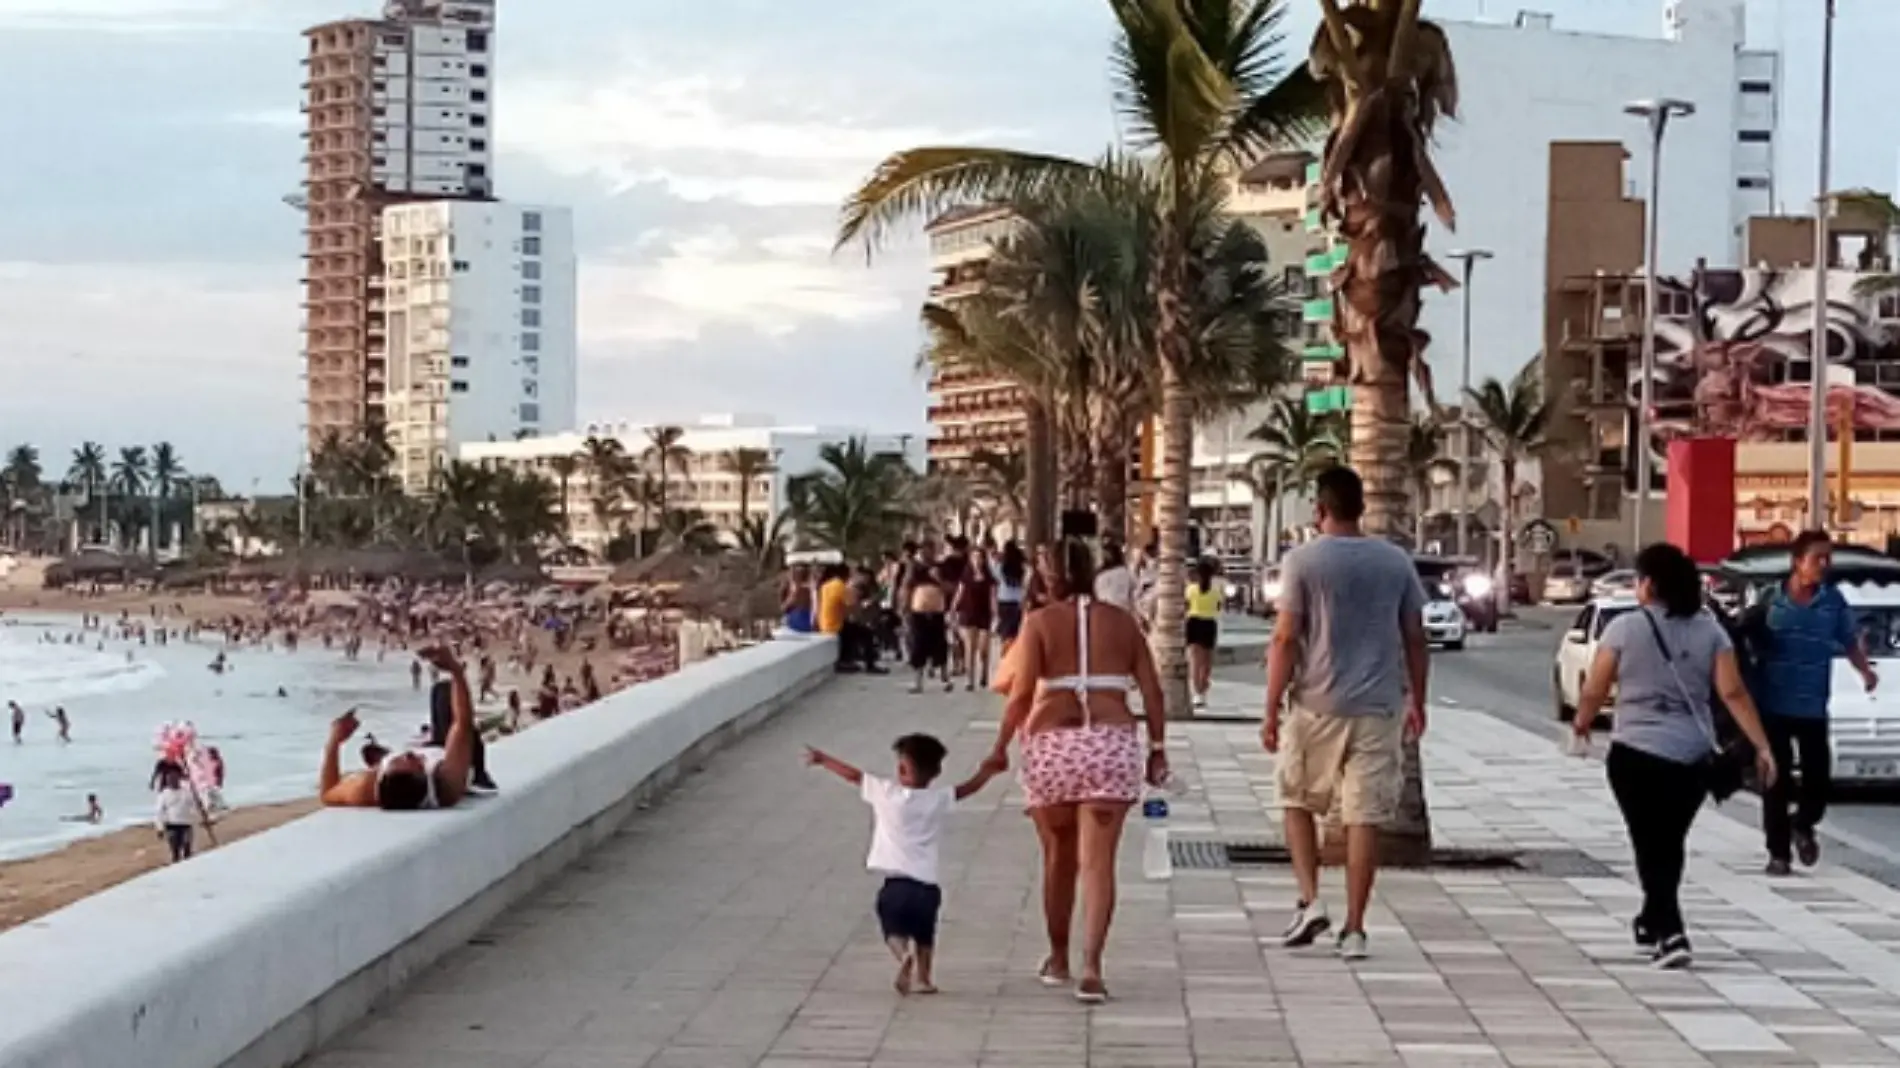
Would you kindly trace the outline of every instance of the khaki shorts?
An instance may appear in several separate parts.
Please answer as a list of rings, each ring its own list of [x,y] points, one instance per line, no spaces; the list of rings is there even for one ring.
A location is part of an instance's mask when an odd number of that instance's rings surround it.
[[[1337,716],[1317,714],[1294,705],[1283,724],[1275,779],[1282,807],[1326,816],[1338,800],[1344,823],[1353,826],[1382,826],[1394,820],[1403,785],[1402,749],[1404,721],[1402,716]]]

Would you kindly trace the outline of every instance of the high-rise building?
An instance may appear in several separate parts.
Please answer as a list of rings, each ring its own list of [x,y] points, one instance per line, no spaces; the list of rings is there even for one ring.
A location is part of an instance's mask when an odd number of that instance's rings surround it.
[[[562,208],[451,200],[394,205],[381,215],[382,274],[377,282],[385,301],[387,360],[386,426],[396,480],[405,493],[429,492],[435,474],[466,444],[559,434],[576,424],[576,259],[571,211]]]
[[[979,449],[1005,454],[1021,450],[1027,422],[1022,391],[1012,383],[969,367],[933,367],[929,387],[932,399],[928,414],[931,425],[928,452],[931,469],[962,470]],[[932,221],[927,228],[933,270],[937,276],[929,294],[932,301],[949,307],[981,291],[994,244],[1009,234],[1015,225],[1015,217],[1005,208],[981,206],[953,210]]]
[[[307,439],[312,446],[331,433],[349,434],[368,423],[384,421],[387,384],[385,298],[379,287],[378,213],[389,204],[419,199],[486,199],[492,195],[493,0],[391,0],[382,18],[329,22],[306,31],[306,176],[300,201],[306,212],[305,328]]]

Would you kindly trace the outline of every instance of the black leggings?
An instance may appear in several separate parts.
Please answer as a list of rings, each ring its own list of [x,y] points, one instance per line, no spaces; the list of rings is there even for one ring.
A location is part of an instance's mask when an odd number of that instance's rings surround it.
[[[188,824],[166,824],[164,830],[173,863],[192,857],[193,827]]]
[[[1606,760],[1609,783],[1628,829],[1644,902],[1636,921],[1658,941],[1686,932],[1680,909],[1679,892],[1686,862],[1686,839],[1707,792],[1702,768],[1669,760],[1618,743],[1612,745]]]

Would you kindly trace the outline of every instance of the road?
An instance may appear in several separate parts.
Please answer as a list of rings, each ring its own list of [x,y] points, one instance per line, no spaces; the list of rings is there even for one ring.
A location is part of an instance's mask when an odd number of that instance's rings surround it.
[[[1549,734],[1555,746],[1561,738],[1551,688],[1552,664],[1562,629],[1575,614],[1574,608],[1521,608],[1522,623],[1494,635],[1473,635],[1465,651],[1434,653],[1431,689],[1433,701],[1483,712],[1531,731]],[[1900,888],[1900,791],[1885,798],[1859,795],[1836,799],[1822,827],[1835,841],[1830,856],[1890,885]],[[1723,807],[1736,818],[1758,823],[1758,808],[1752,796],[1734,799]],[[1257,665],[1237,665],[1218,669],[1219,678],[1250,682],[1263,678]]]

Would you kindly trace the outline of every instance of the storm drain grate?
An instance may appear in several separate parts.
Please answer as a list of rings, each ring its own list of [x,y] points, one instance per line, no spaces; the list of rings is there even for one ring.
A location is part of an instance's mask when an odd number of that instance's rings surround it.
[[[1561,878],[1605,878],[1617,875],[1613,868],[1576,849],[1481,850],[1469,849],[1437,849],[1429,866],[1430,870],[1519,872]],[[1169,850],[1173,867],[1184,870],[1213,870],[1281,866],[1291,863],[1285,845],[1268,841],[1238,841],[1170,835]]]

